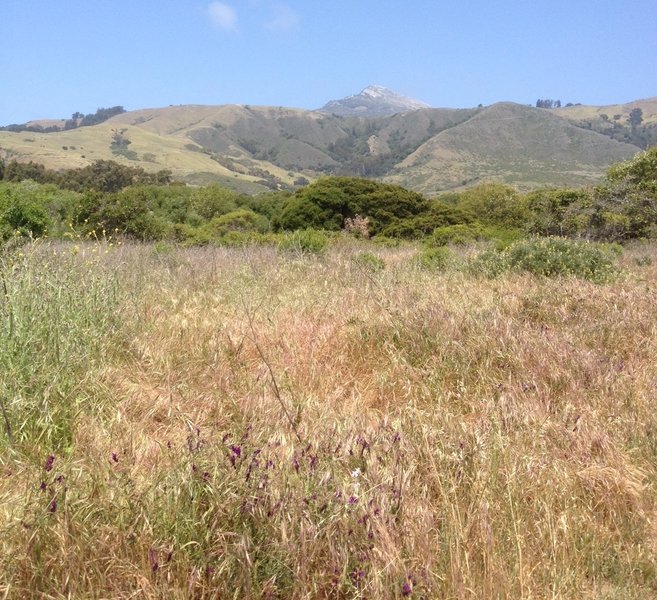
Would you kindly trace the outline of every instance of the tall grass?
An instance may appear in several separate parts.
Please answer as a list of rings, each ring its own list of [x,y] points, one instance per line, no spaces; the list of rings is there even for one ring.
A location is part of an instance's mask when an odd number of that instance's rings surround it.
[[[271,248],[208,248],[159,252],[148,246],[36,246],[2,259],[2,400],[10,427],[0,430],[0,590],[9,598],[651,598],[655,595],[657,420],[653,406],[657,320],[654,247],[631,249],[622,260],[627,276],[604,286],[576,279],[551,279],[513,273],[491,280],[455,271],[418,269],[408,249],[376,249],[385,269],[365,268],[348,245],[319,256],[290,254]]]

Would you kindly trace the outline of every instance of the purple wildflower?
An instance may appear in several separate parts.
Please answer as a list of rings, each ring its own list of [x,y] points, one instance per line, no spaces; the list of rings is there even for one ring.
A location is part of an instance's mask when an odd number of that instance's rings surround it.
[[[149,555],[149,561],[151,568],[154,573],[159,569],[159,564],[157,560],[157,556],[155,551],[152,545],[149,549],[148,557]]]
[[[348,504],[353,505],[357,504],[358,502],[358,498],[354,495],[353,495],[349,497]]]
[[[119,461],[118,455],[116,452],[112,452],[111,457],[112,461],[116,463],[120,462]]]
[[[43,480],[40,484],[39,488],[41,491],[45,491],[47,487],[45,482]]]
[[[53,498],[50,503],[48,508],[49,512],[54,513],[56,512],[57,508],[57,502],[55,498]]]
[[[54,461],[55,460],[55,456],[51,454],[52,455],[49,455],[45,463],[44,468],[45,471],[48,472],[52,470]]]
[[[297,457],[296,454],[293,457],[293,465],[296,472],[298,473],[300,468],[299,462]]]
[[[405,582],[402,587],[402,596],[407,597],[411,595],[412,593],[412,586],[409,582]]]
[[[234,444],[230,446],[230,449],[234,455],[238,458],[242,457],[241,456],[242,450],[240,446],[238,445],[234,445]]]

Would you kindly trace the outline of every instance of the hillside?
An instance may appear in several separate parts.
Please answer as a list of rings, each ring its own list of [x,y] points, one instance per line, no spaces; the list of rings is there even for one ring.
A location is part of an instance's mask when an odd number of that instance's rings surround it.
[[[513,184],[522,189],[529,189],[547,185],[579,185],[596,182],[609,164],[631,157],[637,150],[636,146],[620,143],[598,133],[577,127],[565,120],[546,111],[510,103],[500,103],[482,110],[464,123],[435,135],[402,162],[388,179],[397,182],[403,181],[412,188],[429,190],[457,188],[474,184],[483,180],[498,180]]]
[[[83,166],[99,159],[112,159],[148,170],[170,169],[175,178],[195,185],[216,181],[243,192],[255,193],[269,189],[293,188],[327,173],[381,178],[430,195],[487,180],[499,180],[527,189],[548,185],[585,185],[599,181],[609,164],[629,158],[640,149],[637,145],[620,141],[583,118],[584,114],[595,114],[598,108],[570,107],[553,111],[504,102],[493,106],[470,109],[423,108],[381,117],[348,117],[320,112],[278,107],[184,105],[125,112],[97,125],[52,133],[0,131],[0,158],[40,162],[51,168],[60,169]],[[649,123],[657,114],[650,101],[644,101],[644,120]],[[111,145],[116,134],[125,142],[121,147]]]
[[[602,115],[608,115],[609,118],[613,119],[614,115],[621,115],[621,120],[626,120],[633,109],[638,108],[642,109],[644,122],[649,123],[657,123],[657,97],[638,100],[623,104],[600,106],[595,106],[578,104],[557,109],[551,109],[551,112],[574,121],[598,119]]]

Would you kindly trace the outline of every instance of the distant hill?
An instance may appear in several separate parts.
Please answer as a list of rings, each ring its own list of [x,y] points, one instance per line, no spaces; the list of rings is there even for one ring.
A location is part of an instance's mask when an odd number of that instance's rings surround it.
[[[377,117],[391,115],[430,107],[426,103],[403,96],[382,86],[372,85],[362,90],[359,94],[349,96],[339,100],[332,100],[322,107],[319,111],[341,116],[354,116]]]
[[[529,189],[550,185],[579,185],[596,183],[609,164],[630,158],[638,151],[638,147],[615,141],[601,134],[579,127],[547,111],[510,103],[499,103],[482,110],[462,124],[448,129],[434,136],[401,162],[387,178],[391,181],[404,182],[412,188],[433,190],[463,187],[485,180],[497,180],[512,184],[521,189]]]
[[[623,142],[596,127],[607,122],[597,114],[601,107],[573,107],[551,110],[510,103],[500,103],[485,107],[466,109],[419,108],[384,116],[342,116],[326,112],[243,105],[209,106],[187,105],[124,112],[96,125],[52,133],[0,131],[0,157],[6,160],[35,161],[56,169],[80,167],[98,159],[111,159],[152,171],[170,168],[175,178],[195,185],[216,181],[244,192],[255,193],[269,189],[291,189],[326,174],[366,176],[392,182],[429,195],[490,180],[504,181],[525,190],[548,185],[586,185],[600,181],[608,165],[632,157],[640,148],[635,144]],[[657,101],[642,101],[644,122],[657,121]],[[620,108],[621,113],[610,114],[629,114],[630,108]]]

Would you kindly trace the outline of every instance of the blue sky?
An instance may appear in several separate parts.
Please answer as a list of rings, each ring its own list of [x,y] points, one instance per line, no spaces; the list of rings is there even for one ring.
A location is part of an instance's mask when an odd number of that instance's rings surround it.
[[[438,107],[467,107],[507,100],[532,104],[539,98],[604,105],[657,96],[657,2],[653,0],[507,0],[409,0],[402,2],[387,0],[229,0],[221,1],[171,0],[56,1],[50,0],[3,0],[0,9],[0,124],[18,123],[37,118],[69,117],[75,111],[90,113],[101,107],[122,105],[129,110],[178,104],[246,104],[317,108],[329,100],[356,93],[369,84],[379,84]]]

